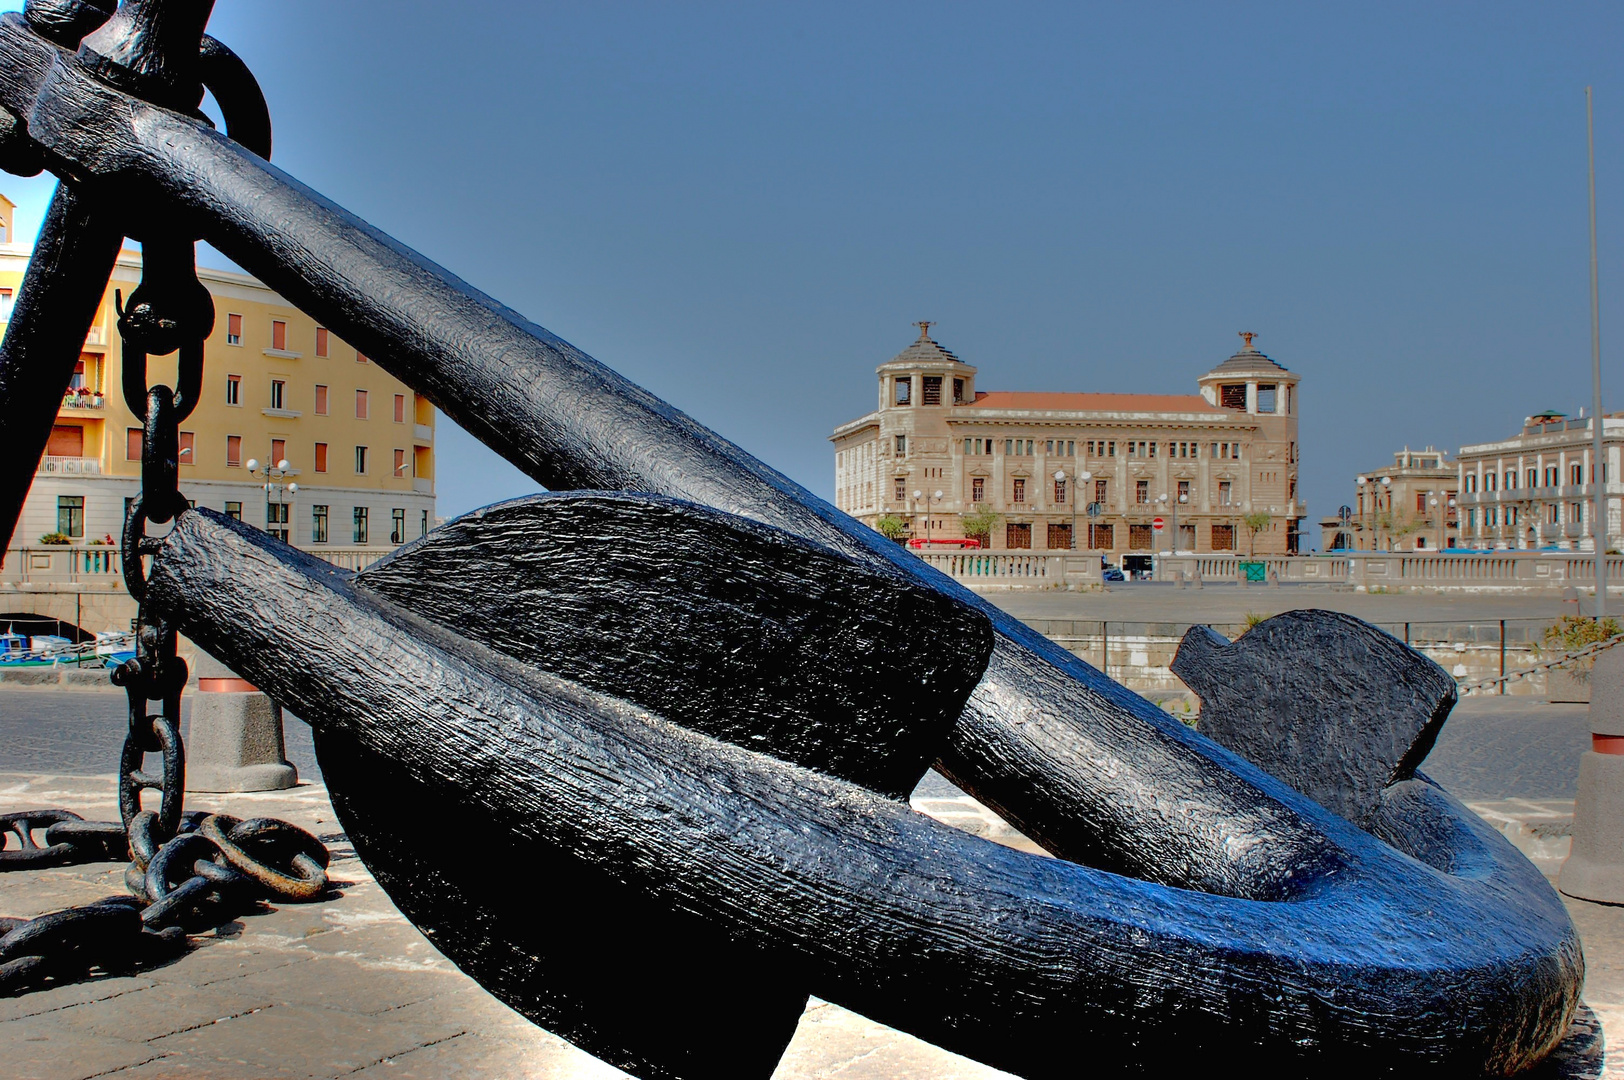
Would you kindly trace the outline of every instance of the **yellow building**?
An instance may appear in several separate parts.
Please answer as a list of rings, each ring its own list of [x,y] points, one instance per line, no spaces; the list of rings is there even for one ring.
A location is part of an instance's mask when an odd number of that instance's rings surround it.
[[[217,321],[206,345],[202,400],[181,428],[180,488],[189,500],[267,529],[301,548],[387,548],[421,536],[434,524],[434,407],[257,280],[245,274],[200,268],[199,277],[214,299]],[[122,349],[116,326],[114,290],[128,297],[141,279],[141,253],[127,249],[121,254],[38,469],[12,545],[35,546],[46,534],[65,534],[75,545],[120,536],[128,500],[139,491],[141,420],[127,408],[121,393]],[[31,245],[14,243],[12,204],[0,195],[0,322],[8,318],[31,253]],[[175,384],[176,356],[150,359],[147,382]]]

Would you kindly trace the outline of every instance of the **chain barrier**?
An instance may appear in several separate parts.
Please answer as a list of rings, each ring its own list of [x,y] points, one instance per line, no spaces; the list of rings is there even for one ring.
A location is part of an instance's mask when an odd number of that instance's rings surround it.
[[[1460,684],[1457,689],[1463,694],[1497,687],[1543,671],[1549,671],[1572,666],[1620,644],[1624,644],[1624,633],[1564,653],[1547,661],[1499,676],[1474,682]]]
[[[156,554],[159,540],[147,536],[147,526],[169,524],[189,506],[178,488],[179,426],[195,407],[202,385],[204,342],[215,321],[212,299],[196,277],[193,244],[156,240],[145,244],[143,277],[127,305],[114,293],[123,345],[123,396],[132,413],[143,418],[142,489],[131,505],[123,530],[124,581],[138,605],[134,657],[112,671],[111,680],[128,694],[128,729],[120,756],[118,795],[121,822],[90,822],[65,809],[45,809],[0,815],[0,870],[36,868],[76,862],[131,859],[124,878],[131,896],[116,896],[25,920],[0,918],[0,996],[164,961],[185,948],[187,934],[217,926],[269,900],[310,901],[327,893],[329,852],[315,836],[285,821],[184,811],[185,754],[181,731],[181,697],[190,672],[176,650],[176,629],[148,604],[145,559]],[[147,385],[147,357],[179,351],[177,387]],[[157,810],[145,809],[141,795],[149,790],[158,794]],[[145,771],[149,754],[160,758],[157,773]]]

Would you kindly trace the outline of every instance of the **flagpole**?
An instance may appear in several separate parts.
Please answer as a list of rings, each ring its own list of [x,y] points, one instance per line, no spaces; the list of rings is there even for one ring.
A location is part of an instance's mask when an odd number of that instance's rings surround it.
[[[1593,396],[1593,457],[1592,480],[1594,495],[1594,523],[1592,529],[1595,558],[1596,596],[1595,613],[1598,620],[1604,618],[1607,592],[1606,559],[1609,526],[1604,481],[1606,474],[1604,452],[1604,417],[1602,409],[1596,207],[1595,162],[1592,88],[1587,86],[1585,92],[1586,99],[1589,160],[1590,264]]]

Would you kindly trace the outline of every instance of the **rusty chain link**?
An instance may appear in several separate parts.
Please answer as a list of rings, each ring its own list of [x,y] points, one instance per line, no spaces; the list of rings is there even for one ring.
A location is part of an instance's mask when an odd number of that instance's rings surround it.
[[[176,651],[176,630],[147,605],[145,563],[157,547],[146,526],[170,523],[189,506],[178,487],[179,425],[196,406],[202,383],[204,342],[215,320],[212,299],[197,279],[192,242],[150,241],[144,247],[143,278],[125,307],[121,293],[114,293],[123,348],[123,393],[130,410],[143,418],[142,491],[132,502],[123,530],[124,582],[137,603],[136,654],[110,674],[128,696],[128,730],[120,757],[118,796],[121,822],[90,822],[65,809],[45,809],[0,815],[0,837],[16,838],[15,849],[0,838],[0,870],[62,865],[69,862],[131,858],[125,879],[132,896],[115,896],[26,920],[0,919],[0,995],[163,961],[184,947],[186,934],[218,925],[268,900],[309,901],[326,893],[329,852],[317,838],[290,823],[265,817],[250,820],[184,811],[185,755],[181,731],[181,697],[190,672]],[[147,358],[179,350],[178,387],[147,386]],[[158,791],[158,809],[143,808],[142,793]],[[148,754],[160,757],[158,773],[145,771]]]

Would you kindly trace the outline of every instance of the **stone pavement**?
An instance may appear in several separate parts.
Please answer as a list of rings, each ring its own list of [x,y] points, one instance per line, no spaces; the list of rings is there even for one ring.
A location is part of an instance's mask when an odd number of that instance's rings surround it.
[[[331,873],[343,896],[310,904],[280,904],[196,939],[196,948],[167,967],[0,1000],[0,1075],[7,1080],[79,1080],[113,1075],[121,1080],[339,1077],[444,1080],[452,1078],[582,1080],[625,1076],[526,1021],[485,992],[441,957],[389,902],[340,832],[322,786],[308,783],[284,793],[189,796],[188,807],[251,816],[281,816],[321,836],[335,852]],[[828,1003],[812,1001],[776,1077],[782,1080],[987,1080],[1008,1075],[953,1055]],[[102,864],[0,875],[0,913],[26,917],[122,891],[122,865]],[[0,773],[0,810],[62,805],[93,818],[117,818],[114,778]],[[695,1008],[695,1024],[716,1024],[723,1038],[727,1018],[709,1016]]]
[[[324,838],[335,853],[332,874],[343,896],[307,905],[278,905],[197,939],[194,950],[164,968],[0,1000],[0,1079],[335,1077],[599,1078],[623,1075],[523,1020],[457,971],[395,910],[343,838],[320,783],[307,782],[289,792],[188,796],[189,808],[288,818]],[[1583,708],[1503,699],[1468,699],[1456,712],[1425,769],[1461,796],[1553,877],[1567,854],[1577,753],[1589,743]],[[116,817],[115,787],[104,766],[121,735],[123,696],[117,693],[0,690],[0,745],[7,748],[0,780],[0,811],[61,805],[91,817]],[[1005,1076],[827,1003],[813,1001],[776,1076],[781,1080],[924,1080]],[[1586,998],[1624,1051],[1624,909],[1568,900],[1585,944],[1588,968]],[[95,865],[0,875],[0,915],[28,916],[122,891],[122,865]],[[915,807],[954,826],[1033,851],[1029,842],[933,772],[913,795]],[[317,777],[304,724],[288,723],[289,752],[307,778]],[[1607,1076],[1624,1080],[1624,1053],[1609,1055]],[[726,1025],[696,1009],[694,1023]]]

